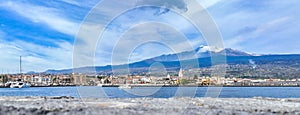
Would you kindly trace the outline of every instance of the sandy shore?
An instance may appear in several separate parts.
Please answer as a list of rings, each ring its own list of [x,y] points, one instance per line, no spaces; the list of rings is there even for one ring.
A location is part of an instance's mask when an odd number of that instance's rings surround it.
[[[109,99],[105,98],[99,99],[93,99],[91,98],[83,99],[68,97],[0,97],[0,114],[8,114],[12,115],[21,114],[46,114],[50,115],[61,114],[79,115],[90,114],[124,114],[128,115],[141,114],[151,115],[160,114],[179,114],[177,115],[187,114],[191,115],[196,114],[213,114],[211,115],[220,114],[288,114],[300,114],[300,99],[286,99],[264,98],[195,98],[131,98],[121,99],[117,98]]]

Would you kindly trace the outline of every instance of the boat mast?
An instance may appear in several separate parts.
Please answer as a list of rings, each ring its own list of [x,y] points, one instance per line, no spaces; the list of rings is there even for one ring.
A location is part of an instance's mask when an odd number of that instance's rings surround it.
[[[20,60],[18,61],[20,61],[19,66],[19,73],[20,71],[19,75],[20,73],[20,78],[18,79],[23,79],[22,76],[23,78],[22,73],[22,56],[20,56]]]
[[[20,56],[20,61],[19,68],[20,66],[19,71],[21,75],[22,73],[22,56]]]

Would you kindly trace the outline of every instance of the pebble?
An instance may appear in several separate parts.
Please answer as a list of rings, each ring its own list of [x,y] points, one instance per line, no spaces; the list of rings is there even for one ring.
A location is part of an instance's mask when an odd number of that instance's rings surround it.
[[[98,98],[100,99],[90,98],[84,99],[84,104],[81,99],[77,98],[62,96],[64,97],[0,97],[4,99],[0,101],[0,115],[5,114],[9,115],[22,114],[37,115],[35,114],[50,115],[56,115],[60,114],[71,115],[99,114],[117,114],[115,115],[124,114],[132,115],[139,114],[151,115],[160,114],[187,114],[192,115],[197,114],[201,114],[205,113],[211,115],[220,114],[224,115],[241,114],[300,114],[299,106],[300,108],[300,99],[287,99],[265,98],[260,97],[252,98]],[[26,99],[28,101],[20,101]],[[102,106],[108,104],[110,106]]]

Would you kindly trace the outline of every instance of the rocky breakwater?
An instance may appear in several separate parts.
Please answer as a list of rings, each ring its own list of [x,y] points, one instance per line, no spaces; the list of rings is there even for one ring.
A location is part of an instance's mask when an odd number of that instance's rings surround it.
[[[33,114],[45,114],[49,115],[62,114],[78,115],[91,114],[126,114],[130,115],[139,114],[153,115],[158,114],[180,114],[178,115],[187,114],[213,114],[211,115],[220,114],[280,114],[300,114],[300,99],[287,99],[265,98],[195,98],[120,98],[101,98],[97,99],[93,98],[85,98],[61,97],[0,97],[0,114],[16,115],[20,114],[24,114],[28,115]]]

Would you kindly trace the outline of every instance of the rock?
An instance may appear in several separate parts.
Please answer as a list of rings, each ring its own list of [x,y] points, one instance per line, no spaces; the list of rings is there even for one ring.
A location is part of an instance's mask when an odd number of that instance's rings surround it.
[[[201,114],[206,113],[211,115],[220,114],[232,114],[300,114],[299,106],[300,108],[300,103],[299,99],[287,99],[263,98],[121,98],[91,98],[81,99],[64,96],[61,97],[0,97],[4,99],[0,101],[0,114],[44,114],[51,115],[62,114],[71,115],[75,114],[79,115],[86,114],[128,114],[132,115],[139,114],[151,115],[156,114]],[[21,101],[19,100],[26,100],[27,101]]]
[[[50,99],[74,99],[74,97],[68,96],[60,96],[56,97],[50,97]]]
[[[38,109],[36,108],[31,108],[28,110],[32,113],[36,112]]]

